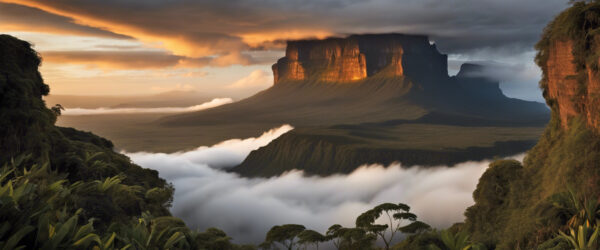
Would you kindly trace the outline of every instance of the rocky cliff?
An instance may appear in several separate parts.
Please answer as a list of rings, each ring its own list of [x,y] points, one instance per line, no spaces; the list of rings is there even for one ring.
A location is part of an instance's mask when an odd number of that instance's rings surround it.
[[[264,147],[252,152],[234,171],[250,176],[273,176],[295,168],[305,170],[307,174],[325,175],[350,172],[365,163],[387,163],[399,161],[407,165],[431,165],[489,158],[520,153],[533,145],[548,120],[549,110],[544,104],[509,98],[502,93],[498,81],[487,77],[483,66],[465,64],[458,75],[450,77],[447,70],[447,57],[439,52],[426,36],[394,34],[373,34],[314,40],[289,41],[285,56],[273,65],[275,85],[245,100],[203,111],[163,118],[160,122],[167,126],[197,126],[199,131],[203,128],[237,126],[232,130],[239,130],[240,124],[265,130],[284,124],[290,124],[303,131],[286,135]]]
[[[600,76],[596,68],[599,63],[597,58],[585,62],[578,66],[577,61],[574,55],[575,43],[572,39],[559,39],[551,41],[548,50],[548,58],[546,63],[547,85],[545,85],[546,95],[549,103],[555,105],[563,128],[569,128],[569,122],[573,117],[580,116],[584,117],[588,125],[598,131],[600,131]],[[600,50],[600,39],[592,39],[588,45],[591,51],[596,51]]]
[[[501,90],[499,81],[488,76],[485,74],[490,71],[486,68],[492,66],[485,66],[476,64],[468,63],[464,63],[461,67],[458,73],[454,78],[461,89],[469,93],[473,96],[477,96],[486,99],[493,99],[497,100],[505,97]]]
[[[559,231],[569,234],[569,228],[578,228],[586,220],[580,216],[591,214],[594,219],[589,220],[588,225],[593,228],[598,225],[597,215],[600,193],[600,130],[599,123],[600,109],[599,96],[600,81],[598,68],[600,51],[598,40],[600,2],[575,2],[572,7],[563,12],[545,29],[541,40],[536,46],[538,53],[536,61],[544,73],[540,85],[544,91],[544,96],[552,111],[550,122],[536,146],[528,152],[522,164],[514,161],[500,161],[493,163],[481,178],[473,195],[476,204],[467,209],[465,228],[472,236],[473,241],[486,243],[490,249],[574,249],[568,242],[556,237]],[[589,236],[579,235],[582,240]],[[588,249],[598,249],[596,245]]]
[[[417,78],[421,76],[421,72],[426,71],[437,76],[447,76],[447,57],[437,51],[435,45],[431,45],[426,36],[395,34],[386,34],[384,35],[354,35],[344,38],[330,38],[323,40],[309,40],[289,41],[287,47],[285,56],[272,66],[275,85],[281,82],[292,81],[314,80],[325,82],[340,82],[344,83],[357,81],[379,74],[384,74],[388,77],[399,77],[407,75]]]

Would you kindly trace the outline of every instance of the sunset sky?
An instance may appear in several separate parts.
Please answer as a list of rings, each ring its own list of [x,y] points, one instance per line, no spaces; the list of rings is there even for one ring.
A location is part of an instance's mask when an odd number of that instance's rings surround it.
[[[449,54],[451,74],[465,61],[486,61],[497,69],[490,73],[504,81],[502,88],[510,96],[534,100],[542,100],[536,85],[541,73],[533,63],[534,51],[533,46],[539,38],[540,32],[552,17],[567,6],[567,0],[508,0],[502,1],[480,0],[290,0],[283,1],[269,0],[196,1],[174,0],[169,1],[149,0],[46,0],[42,1],[12,0],[0,0],[0,31],[34,43],[44,60],[41,71],[53,94],[98,95],[142,95],[177,90],[190,90],[222,97],[236,97],[249,95],[272,84],[271,64],[284,54],[285,41],[289,39],[320,38],[358,33],[394,32],[428,34],[442,52]]]

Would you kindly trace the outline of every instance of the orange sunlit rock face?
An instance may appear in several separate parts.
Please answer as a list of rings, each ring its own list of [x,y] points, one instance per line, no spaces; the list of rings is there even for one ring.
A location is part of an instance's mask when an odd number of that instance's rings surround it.
[[[600,131],[600,72],[591,70],[591,67],[589,67],[587,72],[588,76],[588,80],[586,102],[586,112],[588,124],[593,127]],[[600,50],[600,39],[597,37],[594,42],[593,49],[597,51]],[[600,65],[600,59],[598,59],[598,65]]]
[[[581,114],[585,117],[589,126],[600,132],[600,74],[587,66],[587,80],[581,87],[577,79],[577,70],[572,52],[573,48],[573,41],[567,41],[555,41],[551,46],[547,63],[548,76],[548,97],[556,102],[562,126],[568,129],[568,121],[573,117]],[[600,41],[595,43],[596,49],[600,49]]]
[[[289,42],[286,51],[286,56],[278,61],[273,67],[276,84],[280,79],[295,80],[303,80],[310,76],[317,76],[319,80],[330,82],[348,82],[363,79],[367,77],[367,71],[365,55],[360,50],[357,41],[347,41],[341,40],[325,40],[321,43],[317,43],[312,46],[308,46],[302,42]],[[306,72],[304,65],[310,66],[311,70]]]
[[[364,79],[385,70],[387,77],[404,76],[403,59],[403,39],[395,38],[383,40],[379,38],[375,40],[357,36],[346,38],[331,38],[323,40],[311,40],[289,41],[286,51],[286,55],[273,65],[274,79],[275,84],[285,80],[297,81],[309,79],[327,82],[351,82]],[[429,46],[428,42],[425,38],[424,42]]]
[[[573,43],[572,41],[556,41],[551,46],[547,63],[548,73],[548,93],[549,97],[556,100],[558,104],[558,109],[563,127],[567,127],[568,119],[574,116],[578,113],[576,108],[576,104],[575,100],[577,92],[576,67],[574,63],[573,64],[574,57],[572,53]]]

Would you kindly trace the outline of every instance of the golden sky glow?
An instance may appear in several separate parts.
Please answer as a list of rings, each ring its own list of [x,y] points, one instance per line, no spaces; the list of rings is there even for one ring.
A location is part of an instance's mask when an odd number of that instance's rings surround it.
[[[534,43],[539,39],[539,33],[548,21],[565,6],[568,0],[532,0],[525,3],[521,0],[442,1],[382,0],[359,1],[349,0],[248,0],[234,1],[212,0],[195,1],[173,0],[169,1],[155,0],[0,0],[0,32],[10,34],[33,43],[44,59],[41,71],[52,90],[51,94],[116,94],[120,95],[149,94],[183,85],[190,90],[226,97],[241,97],[249,95],[272,83],[264,74],[271,75],[270,65],[283,55],[286,40],[343,36],[354,33],[375,33],[392,32],[429,34],[443,53],[448,53],[455,61],[450,66],[466,61],[491,59],[528,70],[518,82],[527,81],[528,91],[538,91],[537,84],[539,76],[529,77],[535,66],[531,57]],[[227,87],[239,82],[247,82],[236,86],[254,86],[250,87]],[[537,92],[530,96],[540,96]]]
[[[62,9],[46,2],[5,0],[0,2],[11,5],[12,9],[2,11],[12,11],[16,8],[30,8],[33,13],[56,16],[53,21],[66,21],[66,23],[36,22],[19,22],[19,20],[1,20],[0,29],[4,32],[32,42],[43,57],[42,73],[52,89],[52,94],[142,95],[173,90],[196,91],[239,97],[246,96],[259,90],[255,86],[265,87],[273,79],[261,78],[251,78],[261,82],[247,84],[253,88],[238,88],[232,89],[227,86],[249,76],[259,68],[262,72],[269,72],[270,64],[284,52],[270,53],[272,57],[254,60],[244,50],[250,47],[239,39],[235,42],[223,41],[213,41],[205,42],[200,39],[195,41],[184,35],[163,34],[145,28],[107,20],[90,15],[81,14],[67,8]],[[238,67],[224,75],[218,68],[225,67],[231,68],[232,65],[255,65],[251,67]],[[282,39],[296,36],[287,33],[281,38],[270,34],[264,39]],[[249,36],[257,44],[262,43],[259,32]]]

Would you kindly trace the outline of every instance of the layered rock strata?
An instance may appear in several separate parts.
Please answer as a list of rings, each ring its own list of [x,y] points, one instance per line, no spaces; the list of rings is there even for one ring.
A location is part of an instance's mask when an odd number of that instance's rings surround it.
[[[425,71],[438,76],[447,76],[447,56],[439,53],[434,45],[430,44],[427,36],[394,34],[384,35],[355,35],[344,38],[332,38],[321,40],[309,40],[289,41],[286,50],[286,56],[280,59],[272,66],[275,84],[286,81],[294,81],[313,80],[325,82],[351,82],[361,80],[379,73],[389,77],[399,77],[407,75],[417,78]]]

